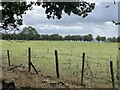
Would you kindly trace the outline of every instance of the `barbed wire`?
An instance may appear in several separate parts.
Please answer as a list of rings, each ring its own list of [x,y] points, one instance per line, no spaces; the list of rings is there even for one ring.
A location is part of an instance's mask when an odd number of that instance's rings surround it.
[[[105,57],[100,58],[98,57],[97,59],[97,56],[95,57],[87,55],[86,54],[85,61],[85,69],[84,76],[87,80],[91,80],[91,81],[93,80],[97,82],[98,79],[102,79],[103,81],[107,80],[107,81],[111,82],[110,72],[109,68],[110,70],[109,61],[111,61],[111,60],[115,62],[116,62],[114,66],[115,73],[115,77],[117,73],[116,72],[117,68],[116,63],[117,65],[117,58]],[[76,77],[79,77],[81,74],[81,65],[80,65],[82,62],[82,55],[78,54],[80,55],[73,54],[70,50],[71,54],[63,53],[66,51],[60,51],[58,54],[61,61],[66,61],[62,63],[59,64],[62,64],[64,71],[65,69],[68,73],[67,69],[68,71],[68,68],[71,74],[72,75]],[[47,51],[47,49],[43,51],[35,51],[34,48],[31,52],[31,57],[34,59],[32,60],[34,63],[34,60],[39,60],[35,58],[40,58],[39,61],[40,61],[42,57],[42,59],[46,59],[48,61],[49,59],[49,64],[53,65],[51,64],[55,63],[50,61],[52,59],[54,59],[54,56],[51,55],[54,55],[54,51],[51,50]],[[12,59],[16,60],[21,63],[21,58],[25,60],[25,59],[29,58],[27,57],[28,53],[28,50],[26,49],[23,51],[18,51],[10,50],[10,54],[12,58]],[[1,50],[4,52],[6,52],[6,50]],[[7,57],[3,57],[4,60]],[[71,71],[74,67],[75,69],[72,71]],[[27,59],[24,63],[26,62],[27,65]],[[75,62],[73,64],[73,61],[77,61]],[[64,57],[67,56],[69,57]],[[72,57],[74,58],[69,58]],[[102,60],[102,64],[101,62]],[[116,80],[116,77],[115,78]]]

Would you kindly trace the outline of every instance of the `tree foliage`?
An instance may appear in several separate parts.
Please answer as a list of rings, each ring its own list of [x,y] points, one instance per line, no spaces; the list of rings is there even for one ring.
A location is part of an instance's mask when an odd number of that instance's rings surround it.
[[[27,3],[25,2],[2,2],[2,28],[6,30],[8,29],[15,28],[18,26],[23,24],[23,19],[22,14],[25,14],[27,10],[31,10],[32,8],[32,4],[27,5]]]
[[[38,35],[38,33],[35,28],[34,28],[30,26],[26,27],[24,27],[22,31],[21,30],[20,34],[24,34],[33,35]]]
[[[106,37],[105,36],[103,37],[98,35],[96,38],[96,39],[98,42],[102,41],[106,41]]]
[[[90,3],[83,1],[79,1],[81,2],[32,2],[28,4],[25,2],[2,2],[2,28],[6,30],[11,30],[11,28],[14,29],[12,28],[17,28],[19,26],[23,24],[23,16],[21,15],[26,14],[27,9],[28,10],[32,10],[33,9],[33,5],[35,5],[42,6],[45,10],[46,15],[49,20],[51,18],[56,19],[54,18],[59,19],[63,18],[62,17],[63,12],[69,15],[73,14],[72,13],[76,15],[80,16],[84,18],[95,8],[95,3]]]
[[[28,30],[25,29],[27,28],[28,29],[29,27],[25,27],[23,31],[17,34],[13,33],[14,34],[10,34],[2,33],[2,39],[5,40],[39,40],[54,41],[80,41],[89,42],[94,41],[92,42],[96,41],[93,39],[93,35],[92,34],[84,35],[68,35],[64,36],[64,37],[58,34],[54,34],[50,35],[46,34],[47,35],[41,35],[37,33],[37,32],[33,27],[33,31],[29,30],[31,29]],[[96,39],[99,43],[100,41],[105,42],[120,42],[120,36],[116,37],[109,37],[107,38],[103,36],[99,36],[99,34],[96,38]]]

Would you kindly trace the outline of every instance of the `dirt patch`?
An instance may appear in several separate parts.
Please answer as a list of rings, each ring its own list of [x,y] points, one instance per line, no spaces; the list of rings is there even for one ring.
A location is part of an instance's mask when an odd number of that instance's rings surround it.
[[[5,66],[3,66],[2,69],[2,77],[3,75],[2,79],[6,81],[13,82],[14,82],[15,86],[18,88],[30,87],[33,88],[80,88],[81,86],[77,83],[74,81],[67,81],[64,79],[60,79],[62,78],[58,79],[54,77],[48,76],[43,75],[39,70],[39,74],[37,74],[33,72],[28,72],[27,68],[26,68],[21,65],[17,66],[19,67],[13,66],[9,66],[11,67]]]
[[[8,82],[14,82],[16,88],[23,88],[21,89],[26,88],[100,88],[98,87],[104,88],[107,86],[102,84],[103,83],[99,84],[101,83],[91,82],[84,82],[86,83],[82,86],[81,87],[80,80],[81,79],[77,80],[73,80],[69,79],[69,80],[65,78],[60,77],[59,79],[55,77],[44,75],[40,72],[42,71],[38,71],[39,74],[36,74],[33,70],[32,72],[28,72],[28,68],[27,68],[22,65],[17,65],[19,66],[9,66],[11,67],[6,66],[2,66],[2,80],[4,80]],[[95,86],[91,86],[92,83],[97,83],[95,84],[93,85]]]

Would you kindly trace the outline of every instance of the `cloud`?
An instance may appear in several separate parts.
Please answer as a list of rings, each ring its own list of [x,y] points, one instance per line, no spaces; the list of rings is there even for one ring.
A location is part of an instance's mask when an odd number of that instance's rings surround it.
[[[57,33],[62,35],[75,34],[82,34],[82,35],[91,33],[92,34],[93,34],[95,38],[97,35],[101,35],[109,37],[116,36],[118,36],[118,30],[117,26],[115,26],[112,22],[112,20],[117,21],[118,19],[118,4],[113,5],[115,4],[108,2],[104,2],[99,3],[98,1],[96,2],[100,4],[96,6],[92,13],[90,13],[88,17],[84,18],[84,19],[78,16],[72,14],[71,16],[66,15],[68,14],[63,13],[63,18],[59,20],[58,19],[52,20],[53,19],[48,20],[46,17],[45,11],[42,7],[34,6],[34,10],[30,11],[29,12],[28,10],[26,15],[24,15],[24,25],[30,26],[34,26],[39,33],[42,34],[50,34]],[[109,8],[105,8],[106,5],[110,5],[110,7]]]
[[[88,2],[101,3],[110,2],[114,2],[114,0],[84,0]],[[119,2],[120,0],[115,0],[115,2]]]
[[[47,25],[49,24],[43,25],[45,24],[39,24],[35,25],[35,26],[37,30],[40,34],[52,34],[54,33],[64,35],[62,36],[69,35],[83,35],[91,33],[95,37],[98,35],[107,36],[105,37],[110,37],[117,36],[118,34],[118,30],[117,26],[113,25],[111,22],[97,23],[96,24],[92,23],[88,22],[90,23],[78,23],[77,25],[73,26],[66,26],[50,25],[51,24]]]

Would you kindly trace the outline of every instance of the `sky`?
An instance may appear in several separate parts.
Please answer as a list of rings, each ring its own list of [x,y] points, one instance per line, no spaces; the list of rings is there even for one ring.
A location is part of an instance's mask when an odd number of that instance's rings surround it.
[[[57,20],[59,19],[52,20],[54,19],[47,19],[46,16],[44,9],[39,6],[34,6],[34,10],[30,11],[27,11],[27,14],[24,15],[23,23],[25,23],[20,27],[22,28],[26,26],[31,26],[35,28],[38,32],[40,34],[59,34],[63,36],[68,35],[81,35],[92,34],[94,38],[95,37],[98,35],[102,36],[111,37],[118,36],[118,26],[114,25],[111,20],[118,21],[118,4],[113,4],[113,1],[111,0],[107,0],[112,2],[106,2],[106,0],[103,0],[103,2],[101,2],[101,0],[96,1],[94,0],[88,0],[86,1],[95,2],[96,4],[95,8],[92,13],[89,14],[86,18],[82,18],[79,16],[73,14],[70,16],[66,15],[68,14],[63,13],[62,18],[63,19]],[[104,7],[108,5],[111,7],[107,8],[106,8]]]

